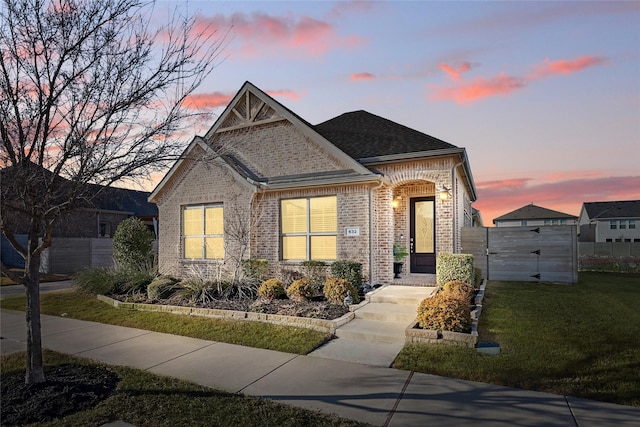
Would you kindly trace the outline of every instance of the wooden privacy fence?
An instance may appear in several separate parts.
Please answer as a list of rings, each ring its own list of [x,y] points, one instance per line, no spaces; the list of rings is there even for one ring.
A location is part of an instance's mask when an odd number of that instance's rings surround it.
[[[53,238],[52,245],[45,250],[42,260],[41,271],[49,273],[74,273],[88,267],[109,267],[113,266],[113,239],[109,238]]]
[[[578,267],[577,254],[577,231],[575,226],[568,226],[515,227],[466,227],[462,229],[462,253],[474,254],[474,265],[482,271],[483,278],[490,280],[576,283]]]

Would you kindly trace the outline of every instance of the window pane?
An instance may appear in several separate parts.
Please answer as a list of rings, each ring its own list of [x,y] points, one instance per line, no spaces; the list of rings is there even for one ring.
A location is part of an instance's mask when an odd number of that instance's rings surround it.
[[[310,230],[312,233],[329,232],[336,232],[337,228],[337,198],[334,196],[330,197],[310,198]]]
[[[636,224],[635,220],[629,220],[629,229],[634,229],[636,228]]]
[[[185,208],[183,215],[184,224],[183,225],[184,235],[202,235],[202,208],[198,207],[199,208]]]
[[[205,234],[208,235],[218,234],[220,235],[224,233],[223,216],[223,207],[207,207],[205,210],[206,223],[205,226]]]
[[[307,258],[306,251],[306,236],[284,236],[283,239],[283,259],[288,260],[304,260]]]
[[[311,236],[311,260],[336,260],[336,255],[337,247],[336,236]]]
[[[434,201],[417,201],[415,204],[415,252],[420,253],[434,253],[435,246],[434,237]]]
[[[220,259],[224,258],[224,241],[222,237],[210,237],[205,239],[206,243],[205,252],[206,250],[206,259]]]
[[[202,238],[185,238],[184,241],[185,258],[202,258]]]
[[[294,199],[292,200],[281,200],[282,222],[282,233],[286,234],[289,233],[303,233],[307,232],[307,199]]]
[[[610,229],[617,229],[617,221],[613,220],[611,220],[610,223]]]

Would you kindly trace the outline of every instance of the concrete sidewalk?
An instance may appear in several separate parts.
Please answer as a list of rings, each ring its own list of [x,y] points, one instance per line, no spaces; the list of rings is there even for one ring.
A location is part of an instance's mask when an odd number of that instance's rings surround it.
[[[187,380],[213,388],[267,398],[295,406],[324,412],[377,425],[402,426],[604,426],[640,426],[640,408],[616,405],[563,396],[529,391],[361,364],[252,348],[78,320],[42,315],[43,345],[53,350],[116,365],[125,365]],[[0,349],[2,354],[25,350],[26,327],[24,313],[0,310]]]

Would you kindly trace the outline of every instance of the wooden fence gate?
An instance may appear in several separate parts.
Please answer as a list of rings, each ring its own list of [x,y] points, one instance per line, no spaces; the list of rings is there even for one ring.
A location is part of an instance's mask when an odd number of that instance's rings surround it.
[[[577,256],[577,230],[575,226],[535,226],[531,227],[466,227],[462,229],[462,252],[474,255],[475,266],[481,269],[483,277],[489,280],[576,283],[578,267]]]

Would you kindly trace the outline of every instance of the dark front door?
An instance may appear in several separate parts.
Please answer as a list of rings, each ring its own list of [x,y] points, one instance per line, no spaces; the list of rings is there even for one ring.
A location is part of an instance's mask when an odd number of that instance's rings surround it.
[[[410,198],[410,273],[435,273],[436,258],[435,255],[435,201],[433,197],[425,197],[421,198]]]

